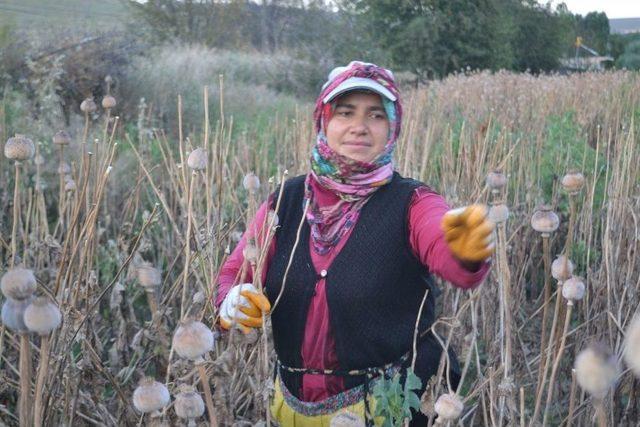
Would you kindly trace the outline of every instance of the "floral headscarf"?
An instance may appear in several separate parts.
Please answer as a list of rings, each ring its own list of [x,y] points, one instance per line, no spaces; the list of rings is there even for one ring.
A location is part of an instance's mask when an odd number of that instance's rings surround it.
[[[373,64],[354,61],[326,83],[317,99],[314,114],[315,126],[317,135],[311,158],[311,172],[306,176],[304,203],[309,203],[306,218],[311,228],[311,236],[314,249],[318,254],[326,254],[356,222],[363,206],[377,189],[391,181],[394,169],[392,156],[400,132],[402,111],[398,90],[391,72]],[[372,80],[387,89],[397,99],[393,101],[380,94],[389,123],[389,134],[383,151],[371,162],[358,161],[339,154],[329,147],[325,133],[327,124],[333,113],[332,102],[324,102],[325,97],[351,77],[358,77]],[[340,199],[335,205],[320,208],[315,200],[312,180],[336,194]]]

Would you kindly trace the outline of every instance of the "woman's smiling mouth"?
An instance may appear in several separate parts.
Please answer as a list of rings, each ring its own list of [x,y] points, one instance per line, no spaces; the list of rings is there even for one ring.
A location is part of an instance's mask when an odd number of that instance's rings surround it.
[[[371,143],[369,143],[365,141],[346,141],[342,144],[345,145],[355,147],[371,147]]]

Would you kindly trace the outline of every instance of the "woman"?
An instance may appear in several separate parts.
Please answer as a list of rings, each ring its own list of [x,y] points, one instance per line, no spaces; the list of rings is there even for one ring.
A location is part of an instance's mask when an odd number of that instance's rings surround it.
[[[404,178],[394,171],[392,156],[401,127],[402,109],[398,91],[392,73],[373,64],[353,62],[332,71],[318,98],[314,115],[317,139],[312,151],[310,173],[286,180],[278,210],[279,226],[269,246],[262,280],[266,297],[250,284],[236,285],[247,240],[262,239],[250,230],[261,230],[270,209],[274,209],[277,193],[260,207],[253,222],[221,270],[218,299],[222,327],[229,329],[235,322],[242,328],[260,327],[263,313],[275,304],[271,317],[278,368],[272,414],[282,426],[326,426],[334,414],[346,409],[363,417],[373,403],[369,400],[372,385],[378,372],[403,372],[411,362],[415,323],[426,291],[427,297],[419,324],[421,333],[427,332],[434,319],[435,289],[430,275],[435,274],[461,288],[468,289],[480,283],[488,273],[493,225],[486,218],[486,208],[478,205],[447,213],[449,208],[442,197],[420,182]],[[430,333],[424,333],[418,342],[415,371],[422,381],[423,389],[438,367],[442,350]],[[415,413],[412,424],[425,423],[424,417]],[[451,357],[451,371],[456,369],[455,357]]]

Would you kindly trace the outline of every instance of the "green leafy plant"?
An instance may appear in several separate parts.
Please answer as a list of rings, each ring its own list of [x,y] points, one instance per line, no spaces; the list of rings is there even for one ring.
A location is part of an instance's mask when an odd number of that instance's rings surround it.
[[[421,388],[422,382],[412,369],[407,369],[406,378],[403,385],[401,382],[402,378],[399,372],[390,379],[381,378],[373,388],[373,394],[376,400],[375,417],[384,417],[383,427],[390,427],[402,425],[404,419],[412,419],[411,409],[418,410],[420,406],[420,399],[416,392]]]

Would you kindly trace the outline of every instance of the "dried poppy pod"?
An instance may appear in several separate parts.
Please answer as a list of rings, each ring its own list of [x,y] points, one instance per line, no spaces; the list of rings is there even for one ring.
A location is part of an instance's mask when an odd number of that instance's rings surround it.
[[[488,173],[486,177],[486,183],[488,187],[493,191],[491,192],[497,192],[504,188],[507,182],[507,177],[502,172],[498,170],[493,171]]]
[[[38,166],[42,166],[45,162],[45,158],[40,154],[39,154],[35,156],[34,160],[34,164]]]
[[[138,386],[134,391],[133,396],[133,402],[136,409],[142,413],[146,413],[158,411],[162,409],[169,404],[170,400],[169,392],[165,385],[154,380],[154,378],[148,377],[144,377],[140,382]]]
[[[197,171],[205,170],[208,162],[208,156],[206,151],[202,148],[198,147],[189,154],[187,161],[188,167],[194,170]]]
[[[531,219],[531,224],[534,229],[535,230],[543,235],[543,237],[548,237],[552,233],[558,229],[559,223],[559,219],[558,217],[549,205],[543,205],[534,213]]]
[[[572,277],[563,283],[562,290],[562,294],[564,298],[568,300],[567,304],[572,306],[574,301],[580,300],[584,297],[585,291],[585,284],[580,278],[576,277]]]
[[[24,321],[24,314],[26,309],[30,304],[32,300],[32,296],[26,299],[18,300],[7,298],[3,304],[1,314],[2,324],[12,331],[20,333],[24,333],[28,331],[28,329]]]
[[[61,131],[56,132],[53,137],[53,143],[56,145],[62,146],[67,145],[71,142],[71,138],[69,134],[69,133],[64,130],[59,130]]]
[[[205,406],[203,399],[192,386],[184,384],[179,387],[180,393],[175,398],[174,405],[174,409],[178,418],[187,419],[190,426],[195,424],[194,420],[200,417],[204,414]]]
[[[233,230],[235,231],[231,231],[230,235],[229,235],[231,240],[235,243],[238,243],[241,239],[243,235],[243,232],[239,230]]]
[[[68,179],[65,183],[64,190],[67,192],[72,192],[76,190],[76,185],[74,180],[72,179]]]
[[[575,361],[576,378],[579,385],[589,393],[593,397],[597,399],[603,399],[606,395],[609,389],[615,384],[620,373],[620,368],[616,356],[612,354],[608,348],[599,343],[593,343],[579,353]]]
[[[161,285],[162,279],[160,271],[149,263],[144,263],[139,266],[138,267],[136,272],[138,280],[141,286],[147,290],[154,290]]]
[[[279,225],[279,218],[275,211],[273,210],[269,210],[267,215],[266,222],[267,220],[267,225],[269,225],[273,224],[273,228]]]
[[[559,255],[552,263],[551,269],[552,277],[558,281],[562,282],[569,279],[573,273],[574,267],[573,263],[567,259],[565,255]]]
[[[106,75],[104,79],[105,83],[109,84],[110,86],[113,81],[113,79],[111,75]]]
[[[212,332],[204,323],[190,319],[180,323],[174,334],[172,343],[173,347],[181,357],[195,361],[200,361],[205,354],[213,349],[214,343],[214,336]]]
[[[16,161],[23,161],[28,160],[34,156],[35,152],[35,146],[32,140],[21,134],[17,134],[13,137],[8,139],[4,148],[4,154],[8,159]]]
[[[101,103],[103,108],[108,109],[114,108],[117,105],[116,100],[113,96],[109,95],[105,95],[107,96],[104,96]]]
[[[260,181],[258,177],[252,172],[249,172],[243,179],[243,186],[249,193],[254,194],[259,190],[260,186]]]
[[[60,164],[57,169],[58,174],[63,175],[67,175],[71,173],[71,168],[68,163],[64,162]]]
[[[38,297],[27,307],[24,313],[24,322],[29,331],[42,335],[47,335],[60,326],[62,318],[61,313],[57,305],[52,302],[48,297]]]
[[[497,204],[490,207],[488,215],[489,220],[496,224],[504,222],[508,219],[509,214],[509,210],[506,205],[501,203],[502,204]]]
[[[249,238],[246,243],[245,249],[244,247],[243,252],[243,256],[248,262],[252,264],[257,262],[259,254],[258,248],[256,247],[255,242],[253,238]]]
[[[41,180],[36,180],[34,187],[36,191],[41,192],[48,188],[48,186],[46,182],[44,180],[40,179]]]
[[[455,394],[451,393],[447,393],[440,396],[437,400],[434,407],[435,411],[438,416],[438,420],[443,421],[453,421],[459,418],[464,408],[464,406],[460,398]]]
[[[498,392],[499,396],[515,396],[516,390],[517,390],[516,386],[511,377],[503,379],[499,384],[498,387]]]
[[[20,267],[16,267],[7,271],[0,280],[0,287],[5,297],[14,299],[15,300],[22,300],[31,297],[37,287],[35,276],[31,270]]]
[[[581,191],[584,186],[585,182],[585,178],[583,174],[577,171],[570,171],[561,179],[561,184],[564,190],[571,195],[577,195]]]
[[[365,422],[358,416],[350,412],[346,411],[347,412],[342,412],[333,417],[330,422],[330,427],[365,427]]]
[[[627,329],[624,347],[624,359],[626,363],[636,376],[640,378],[640,314],[636,314],[634,318],[629,325]]]
[[[97,107],[92,97],[89,97],[82,101],[80,108],[81,111],[87,114],[95,112],[97,109]]]

